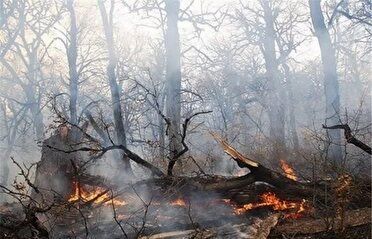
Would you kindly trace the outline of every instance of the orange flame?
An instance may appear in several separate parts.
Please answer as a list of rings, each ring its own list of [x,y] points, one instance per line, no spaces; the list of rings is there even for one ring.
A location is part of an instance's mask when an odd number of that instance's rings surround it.
[[[179,198],[179,199],[174,200],[169,203],[173,206],[186,207],[186,203],[183,199]]]
[[[284,160],[280,160],[280,165],[285,174],[286,177],[295,181],[299,180],[298,179],[298,178],[295,173],[293,168],[286,162]]]
[[[124,200],[116,199],[117,198],[112,198],[108,192],[108,191],[103,188],[99,187],[95,187],[92,191],[87,191],[76,182],[73,182],[74,191],[73,192],[70,196],[68,200],[68,202],[75,202],[79,201],[86,202],[92,202],[95,204],[111,205],[112,202],[115,206],[123,206],[127,204]]]
[[[301,202],[294,202],[282,200],[277,197],[274,193],[270,192],[266,193],[264,193],[261,197],[262,202],[258,203],[250,203],[243,205],[239,207],[238,206],[234,206],[234,212],[236,215],[240,215],[252,209],[268,206],[272,208],[273,210],[278,211],[291,211],[290,213],[286,213],[284,217],[287,218],[298,218],[302,216],[302,215],[306,210],[306,200],[302,200]],[[224,202],[230,203],[230,201],[226,201]]]

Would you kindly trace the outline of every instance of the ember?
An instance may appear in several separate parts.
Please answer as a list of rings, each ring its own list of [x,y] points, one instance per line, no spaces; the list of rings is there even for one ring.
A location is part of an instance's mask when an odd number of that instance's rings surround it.
[[[173,206],[186,207],[186,203],[183,199],[179,198],[179,199],[174,200],[169,203]]]
[[[117,199],[112,197],[109,193],[108,190],[106,190],[100,187],[96,187],[92,190],[90,191],[86,190],[82,187],[76,182],[73,183],[74,190],[72,194],[70,196],[68,200],[70,202],[75,202],[79,201],[86,202],[92,202],[95,204],[111,205],[112,202],[115,206],[123,206],[127,204],[124,200]]]
[[[295,173],[293,168],[286,162],[284,160],[280,160],[280,165],[285,174],[286,177],[295,181],[299,180],[298,179],[298,178]]]
[[[268,192],[269,193],[264,193],[261,197],[262,202],[258,203],[250,203],[240,206],[234,206],[234,212],[236,215],[240,215],[252,209],[263,207],[271,207],[273,210],[278,211],[289,211],[291,212],[285,214],[285,218],[300,218],[305,211],[306,205],[306,200],[302,200],[301,202],[294,202],[282,200],[277,197],[274,193]],[[230,201],[225,201],[226,203],[230,203]]]

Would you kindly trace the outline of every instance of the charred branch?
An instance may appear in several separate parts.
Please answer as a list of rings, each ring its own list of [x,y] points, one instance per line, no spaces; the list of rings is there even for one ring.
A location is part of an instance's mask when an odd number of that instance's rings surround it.
[[[325,129],[340,129],[344,130],[344,136],[347,142],[354,145],[359,148],[368,153],[368,154],[372,154],[372,150],[371,147],[362,142],[354,137],[351,130],[350,126],[347,124],[342,124],[340,125],[329,126],[323,125],[324,130]]]
[[[97,148],[81,147],[76,149],[70,150],[65,150],[53,147],[54,146],[48,145],[46,146],[51,149],[52,149],[66,153],[83,152],[90,152],[98,154],[91,159],[97,159],[103,156],[106,152],[117,149],[121,149],[125,153],[127,157],[138,164],[139,164],[150,170],[154,175],[159,176],[164,176],[164,174],[160,169],[143,159],[138,155],[130,150],[126,147],[122,145],[113,145],[105,147]]]
[[[231,146],[217,134],[212,133],[212,135],[222,146],[225,152],[235,160],[240,167],[245,168],[249,168],[250,172],[247,176],[247,178],[235,179],[231,181],[226,185],[227,189],[231,184],[237,186],[241,183],[244,185],[244,183],[251,183],[261,181],[268,183],[278,188],[286,190],[286,192],[308,197],[314,194],[314,187],[310,184],[297,182],[279,173],[267,168],[255,161],[243,155],[238,151]],[[219,186],[223,188],[222,184]]]
[[[186,153],[189,149],[189,148],[185,141],[186,139],[187,134],[187,130],[192,118],[199,115],[203,114],[207,114],[213,112],[211,111],[202,111],[193,114],[189,117],[185,119],[184,123],[182,124],[181,143],[183,147],[183,149],[179,152],[176,153],[173,158],[171,158],[169,163],[167,172],[168,176],[174,175],[173,174],[173,169],[175,164],[180,157]]]

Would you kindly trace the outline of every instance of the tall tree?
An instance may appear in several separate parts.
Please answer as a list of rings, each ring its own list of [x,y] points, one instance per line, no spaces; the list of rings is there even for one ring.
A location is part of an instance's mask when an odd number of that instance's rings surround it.
[[[273,141],[273,145],[271,153],[271,158],[278,160],[286,158],[285,129],[285,114],[284,103],[280,96],[282,86],[280,81],[278,67],[275,44],[276,35],[274,27],[274,21],[273,10],[270,1],[266,0],[262,0],[261,3],[264,13],[265,31],[264,35],[262,52],[264,57],[266,70],[266,76],[270,82],[269,96],[268,103],[269,107],[268,112],[270,124],[270,137]]]
[[[180,6],[180,0],[165,0],[166,6],[165,5],[167,20],[167,25],[165,38],[166,60],[166,91],[167,95],[166,104],[166,113],[170,123],[168,130],[170,157],[170,163],[168,169],[168,174],[171,175],[173,167],[177,159],[176,156],[182,149],[180,131],[181,109],[181,68],[180,59],[181,55],[180,50],[180,44],[178,28],[178,17]]]
[[[52,39],[47,36],[59,20],[62,13],[63,12],[59,4],[45,0],[27,0],[24,4],[24,26],[19,29],[18,37],[13,45],[12,58],[4,59],[0,59],[3,66],[12,75],[12,81],[22,89],[25,97],[25,103],[31,115],[32,123],[37,141],[44,140],[44,126],[42,108],[42,103],[44,91],[44,83],[46,79],[43,70],[43,66],[48,55],[48,49],[51,43]]]
[[[165,93],[166,97],[164,106],[165,114],[162,113],[163,104],[160,104],[161,108],[156,110],[159,114],[159,120],[162,119],[167,126],[166,131],[168,142],[168,155],[169,161],[168,174],[171,175],[175,164],[184,150],[182,143],[181,122],[181,96],[182,88],[181,59],[184,53],[192,49],[199,50],[193,46],[181,53],[180,46],[180,40],[178,26],[179,21],[191,23],[195,32],[199,37],[203,29],[202,26],[205,26],[217,30],[222,23],[224,16],[224,12],[219,8],[212,11],[207,11],[208,7],[201,6],[199,10],[193,9],[195,0],[186,1],[181,10],[180,5],[180,0],[169,0],[161,1],[155,0],[133,1],[133,2],[122,0],[123,4],[132,12],[144,12],[145,19],[151,19],[151,21],[157,28],[161,29],[161,32],[164,37],[165,55]],[[163,126],[159,127],[160,134],[162,134]],[[161,97],[160,101],[165,100]]]
[[[115,45],[113,31],[113,19],[114,5],[115,1],[111,0],[111,4],[108,16],[105,5],[103,0],[99,0],[98,4],[101,15],[105,36],[108,53],[109,61],[107,68],[107,74],[110,88],[112,103],[114,121],[117,143],[127,148],[126,135],[123,120],[121,103],[119,86],[118,86],[116,74],[115,70],[117,65],[117,58],[115,49]],[[132,173],[131,165],[128,158],[121,153],[125,169],[127,173]]]
[[[6,137],[3,137],[6,146],[0,157],[0,185],[7,185],[9,174],[9,168],[8,161],[14,147],[19,125],[23,119],[27,111],[23,105],[17,113],[13,106],[14,100],[10,97],[5,96],[7,90],[3,90],[1,93],[3,99],[0,106],[2,117],[2,122],[3,126],[1,132]],[[3,38],[0,44],[0,63],[5,64],[7,63],[5,57],[12,48],[20,32],[24,27],[25,15],[25,1],[0,1],[0,34]],[[12,86],[13,82],[9,82],[9,85]],[[9,117],[9,110],[11,114],[12,117]],[[13,87],[3,87],[8,89]]]
[[[335,51],[331,41],[330,35],[324,21],[324,17],[321,9],[320,0],[309,0],[310,12],[315,35],[318,41],[321,53],[321,58],[323,67],[325,96],[326,100],[326,115],[325,124],[330,126],[339,124],[340,105],[339,84],[337,74],[337,69]],[[336,163],[341,162],[342,158],[341,137],[341,130],[328,130],[327,133],[330,139],[329,154],[330,159]]]
[[[77,45],[77,38],[78,30],[77,26],[75,10],[74,5],[74,0],[67,0],[67,6],[70,16],[70,29],[69,33],[70,37],[69,45],[67,49],[67,55],[69,71],[69,78],[70,100],[69,108],[70,110],[70,122],[73,124],[77,124],[77,109],[78,87],[78,82],[77,59],[78,50]]]

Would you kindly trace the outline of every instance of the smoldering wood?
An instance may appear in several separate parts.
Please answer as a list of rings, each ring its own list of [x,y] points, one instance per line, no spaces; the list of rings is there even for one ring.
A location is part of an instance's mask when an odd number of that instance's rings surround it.
[[[147,236],[141,237],[141,239],[155,239],[186,238],[219,238],[238,238],[244,235],[248,239],[266,239],[270,233],[271,229],[278,223],[279,213],[270,215],[265,218],[254,223],[238,223],[240,224],[229,223],[224,225],[216,226],[205,228],[173,231],[160,233]]]
[[[151,178],[117,190],[116,195],[124,195],[134,188],[140,192],[142,187],[157,200],[161,202],[165,195],[173,195],[172,197],[190,198],[194,194],[202,195],[204,193],[218,193],[223,198],[227,198],[232,200],[239,205],[243,205],[250,202],[256,202],[259,200],[258,195],[264,192],[270,191],[287,200],[293,199],[300,200],[305,198],[310,200],[314,194],[314,185],[318,194],[322,192],[314,183],[298,182],[290,179],[279,173],[267,168],[251,158],[244,155],[231,146],[218,135],[214,134],[215,139],[220,143],[225,152],[235,160],[240,167],[249,169],[250,173],[240,177],[205,176],[201,177],[171,177],[162,175],[158,178]],[[83,184],[98,186],[106,188],[112,187],[101,178],[92,175],[81,173],[76,176],[76,164],[71,164],[71,160],[76,163],[84,159],[83,152],[73,148],[73,143],[65,127],[61,127],[59,131],[44,142],[43,153],[42,159],[38,166],[36,182],[40,185],[40,182],[45,184],[40,187],[48,187],[59,195],[65,195],[65,201],[71,193],[71,189],[72,181],[77,179]],[[234,215],[229,216],[224,214],[220,214],[209,221],[204,218],[200,223],[208,228],[208,235],[213,237],[219,229],[214,229],[222,226],[220,216],[232,223],[239,223],[242,218],[246,219],[244,214],[241,218]],[[193,223],[179,223],[168,227],[152,225],[143,230],[144,235],[151,235],[155,233],[168,232],[174,230],[175,227],[190,230],[195,230]],[[57,180],[61,180],[66,187],[58,188],[50,178],[55,176],[61,175]],[[91,201],[82,206],[82,210],[91,210]],[[318,221],[306,221],[303,225],[317,225]],[[233,237],[234,233],[229,234],[228,228],[224,228],[224,235]],[[42,198],[52,200],[55,195],[52,194]],[[267,183],[272,186],[257,184],[254,183],[260,181]],[[54,167],[51,175],[49,170],[53,164]],[[84,228],[81,228],[79,233],[84,234]],[[250,227],[249,222],[243,227]],[[41,181],[44,176],[47,180]],[[203,235],[199,230],[199,235]],[[143,158],[139,158],[146,162]]]
[[[48,146],[57,147],[63,149],[71,149],[71,141],[69,140],[67,135],[63,135],[63,133],[57,132],[57,133],[44,141],[41,150],[41,160],[37,164],[35,175],[35,184],[38,188],[45,189],[45,194],[42,199],[34,191],[32,195],[38,201],[44,200],[47,202],[53,201],[54,195],[51,190],[55,191],[56,195],[66,199],[66,197],[72,192],[72,179],[70,175],[74,175],[74,169],[71,163],[73,161],[79,160],[79,153],[70,154],[54,150]]]
[[[344,228],[353,227],[369,224],[371,223],[371,208],[359,208],[361,209],[350,210],[345,212],[344,218],[335,217],[337,218],[329,217],[325,217],[318,219],[303,219],[287,222],[280,225],[276,226],[274,230],[274,234],[313,234],[332,230],[336,231]]]
[[[225,140],[212,132],[212,135],[221,145],[225,152],[233,158],[237,163],[239,167],[244,168],[248,168],[250,171],[250,173],[246,175],[244,179],[241,180],[233,179],[237,186],[239,181],[244,185],[244,180],[246,183],[251,182],[263,181],[270,184],[289,193],[294,194],[301,196],[309,197],[314,194],[314,190],[316,190],[314,183],[308,183],[295,181],[286,177],[280,173],[274,171],[265,167],[257,162],[243,155],[238,151],[231,146],[227,144]],[[219,187],[223,188],[222,183]],[[321,190],[319,193],[322,194]]]
[[[84,170],[82,166],[86,164],[87,160],[89,159],[84,152],[76,151],[69,153],[68,151],[75,149],[78,141],[79,143],[83,136],[78,128],[62,125],[56,130],[54,134],[43,142],[41,149],[41,159],[37,164],[36,168],[34,185],[42,192],[42,196],[33,189],[31,196],[40,203],[51,203],[57,198],[65,200],[69,197],[73,189],[73,182],[80,182],[87,185],[114,188],[114,186],[109,184],[105,179],[99,176],[95,176],[91,175]]]
[[[340,222],[341,224],[341,218],[329,218],[311,219],[305,218],[307,219],[300,219],[293,221],[279,223],[278,225],[273,223],[269,226],[263,228],[267,229],[266,233],[259,233],[248,238],[266,238],[270,235],[269,239],[281,235],[293,235],[298,234],[311,236],[309,235],[330,231],[336,231],[341,229]],[[236,238],[237,236],[236,231],[245,232],[250,232],[245,235],[251,235],[254,228],[252,224],[246,223],[241,224],[236,224],[217,227],[213,227],[199,231],[194,229],[173,231],[160,233],[154,235],[141,237],[141,239],[156,239],[179,238],[191,237],[196,238],[217,238],[222,235],[226,238]],[[343,228],[350,228],[372,223],[371,222],[370,208],[364,208],[360,209],[352,210],[346,212]],[[273,234],[270,234],[271,230]]]

